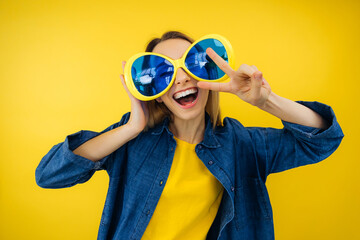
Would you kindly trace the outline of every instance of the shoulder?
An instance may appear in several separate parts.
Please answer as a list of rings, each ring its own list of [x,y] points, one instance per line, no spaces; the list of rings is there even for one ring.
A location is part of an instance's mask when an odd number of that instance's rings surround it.
[[[239,141],[247,141],[256,139],[261,138],[263,137],[266,131],[266,128],[260,127],[245,127],[239,120],[229,117],[225,117],[223,120],[223,126],[216,129],[216,134],[222,135],[223,134],[230,135],[234,135],[238,140]]]
[[[220,132],[234,133],[238,134],[243,133],[241,134],[248,133],[249,128],[244,126],[243,125],[240,121],[234,118],[229,117],[225,117],[223,120],[223,126],[220,127],[216,130]]]
[[[238,142],[240,138],[241,139],[247,138],[248,135],[246,127],[244,127],[240,121],[234,118],[229,117],[225,117],[223,120],[223,124],[222,126],[218,126],[214,129],[214,133],[217,138],[218,138],[220,142],[237,140],[235,141]]]
[[[245,128],[238,120],[230,117],[225,117],[223,120],[223,124],[225,129],[234,128]]]

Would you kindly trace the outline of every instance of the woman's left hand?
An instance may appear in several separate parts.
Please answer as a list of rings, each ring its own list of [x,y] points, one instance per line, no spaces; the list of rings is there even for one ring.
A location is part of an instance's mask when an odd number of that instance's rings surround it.
[[[267,82],[263,77],[261,72],[254,66],[250,66],[246,64],[242,64],[238,70],[236,71],[231,68],[228,63],[224,60],[209,47],[206,52],[212,60],[216,63],[219,68],[223,71],[230,77],[230,81],[225,83],[216,82],[212,83],[208,82],[198,82],[198,87],[205,89],[224,92],[229,92],[234,94],[244,101],[258,107],[262,107],[266,102],[271,92],[270,86]]]

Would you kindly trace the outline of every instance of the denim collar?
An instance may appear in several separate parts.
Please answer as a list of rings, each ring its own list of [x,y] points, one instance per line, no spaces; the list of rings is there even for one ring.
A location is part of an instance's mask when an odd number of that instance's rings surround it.
[[[202,142],[198,144],[200,144],[206,147],[211,148],[217,148],[221,147],[221,145],[214,133],[214,130],[211,123],[209,114],[205,111],[205,129],[204,138]],[[165,129],[171,137],[173,137],[173,133],[168,129],[170,118],[166,117],[163,122],[157,125],[152,129],[150,130],[152,135],[160,135]]]

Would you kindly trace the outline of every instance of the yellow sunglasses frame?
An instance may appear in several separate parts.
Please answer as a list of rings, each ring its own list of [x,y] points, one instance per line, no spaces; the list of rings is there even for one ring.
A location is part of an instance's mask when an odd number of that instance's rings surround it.
[[[129,90],[133,96],[140,100],[145,101],[149,101],[157,98],[161,96],[169,90],[173,84],[176,77],[177,71],[180,68],[184,69],[185,72],[198,81],[216,82],[225,81],[228,77],[225,73],[223,77],[215,80],[208,80],[200,78],[196,76],[187,69],[185,65],[185,60],[188,53],[192,47],[201,41],[207,39],[215,39],[221,42],[225,48],[228,56],[228,63],[233,69],[235,63],[234,58],[234,54],[233,49],[229,41],[224,37],[220,35],[216,34],[209,34],[200,38],[190,45],[181,58],[174,60],[162,54],[155,53],[151,52],[144,52],[133,55],[130,59],[126,62],[124,70],[125,82]],[[161,92],[153,96],[146,96],[140,93],[137,89],[132,79],[131,74],[131,67],[135,60],[140,57],[150,55],[159,56],[169,61],[174,67],[174,72],[171,80],[168,86]]]

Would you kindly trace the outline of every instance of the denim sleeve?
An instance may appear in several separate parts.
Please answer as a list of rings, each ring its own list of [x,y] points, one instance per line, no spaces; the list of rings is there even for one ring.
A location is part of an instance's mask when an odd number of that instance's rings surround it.
[[[106,168],[114,154],[112,153],[100,160],[95,162],[81,156],[74,154],[73,150],[87,141],[101,134],[125,124],[129,120],[130,113],[126,113],[120,121],[110,126],[101,132],[100,133],[86,130],[82,130],[67,136],[64,142],[58,144],[52,147],[48,153],[43,157],[36,169],[35,173],[36,183],[43,188],[62,188],[74,186],[79,183],[83,183],[87,181],[91,178],[95,171]]]
[[[252,137],[258,157],[259,163],[258,165],[259,171],[266,175],[305,165],[319,162],[330,156],[338,147],[344,135],[336,119],[334,112],[330,106],[317,102],[312,102],[296,101],[299,103],[313,110],[322,116],[330,125],[327,129],[322,129],[304,126],[298,124],[282,121],[284,129],[266,128],[248,128],[249,132]]]

